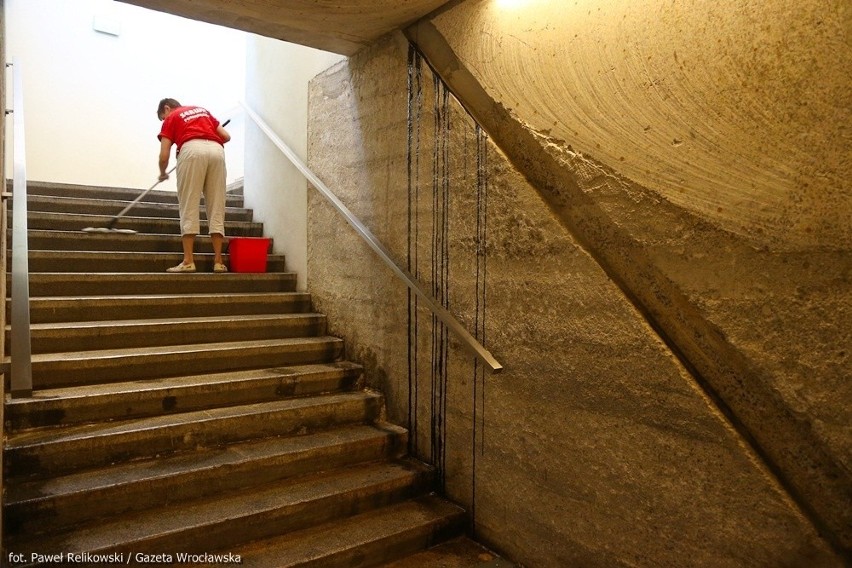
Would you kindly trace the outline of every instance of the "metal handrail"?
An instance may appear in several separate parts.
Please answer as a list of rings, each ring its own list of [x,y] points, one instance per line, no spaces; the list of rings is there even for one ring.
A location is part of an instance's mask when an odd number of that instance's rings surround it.
[[[11,64],[13,77],[13,106],[11,110],[13,117],[13,162],[12,267],[11,309],[11,396],[15,398],[32,396],[32,374],[29,293],[27,215],[27,191],[22,68],[14,59]]]
[[[378,255],[385,264],[413,291],[417,294],[436,316],[456,334],[471,351],[488,365],[495,374],[503,370],[503,366],[496,360],[488,350],[460,324],[452,314],[436,301],[430,293],[406,270],[398,265],[391,257],[388,251],[366,227],[274,132],[256,113],[242,101],[241,105],[249,116],[274,144],[293,164],[308,181],[321,193]]]

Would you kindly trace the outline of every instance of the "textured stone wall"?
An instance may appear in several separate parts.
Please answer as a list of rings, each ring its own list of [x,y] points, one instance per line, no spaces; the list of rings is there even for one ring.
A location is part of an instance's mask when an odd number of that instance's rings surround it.
[[[850,77],[852,13],[849,2],[776,0],[722,5],[706,2],[589,2],[469,0],[408,31],[440,68],[443,74],[562,220],[685,362],[803,506],[839,547],[852,550],[851,385],[849,374],[850,242],[852,207],[847,127],[852,121],[852,81]]]
[[[399,35],[392,35],[312,81],[309,135],[309,165],[391,252],[398,264],[414,272],[505,365],[503,374],[489,375],[430,315],[316,192],[309,192],[309,286],[318,309],[328,314],[332,332],[346,337],[348,356],[366,365],[368,381],[387,395],[389,419],[412,429],[412,453],[441,467],[447,495],[469,508],[474,534],[516,561],[533,567],[598,566],[839,566],[840,562],[775,476],[614,279],[578,239],[558,208],[512,164],[445,90]],[[648,256],[673,272],[685,269],[684,294],[720,318],[738,310],[724,300],[754,257],[725,257],[739,272],[727,278],[696,258],[723,258],[730,241],[694,244],[672,257],[671,250],[687,246],[680,237],[703,224],[688,212],[664,206],[659,225],[648,215],[663,198],[634,184],[605,183],[611,172],[579,155],[556,152],[563,167],[585,182],[586,191],[627,230],[650,236]],[[758,287],[749,281],[742,296],[752,298]],[[829,328],[823,341],[838,338]],[[785,331],[774,327],[760,337]]]
[[[530,129],[608,165],[633,180],[726,229],[751,238],[759,245],[794,248],[852,241],[852,161],[849,156],[851,95],[849,71],[852,66],[852,4],[845,0],[744,0],[733,3],[698,0],[661,0],[606,2],[595,0],[469,0],[433,20],[461,60],[466,62],[478,81]]]

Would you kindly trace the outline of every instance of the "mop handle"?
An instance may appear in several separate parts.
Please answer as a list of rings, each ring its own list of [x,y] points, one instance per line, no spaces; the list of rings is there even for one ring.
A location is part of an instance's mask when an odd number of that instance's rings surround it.
[[[163,181],[158,179],[154,184],[143,192],[111,220],[108,227],[111,227],[134,206],[159,184]],[[176,165],[166,172],[167,176],[173,172],[176,169],[177,165]],[[221,126],[223,127],[228,125],[232,121],[228,118]]]
[[[109,227],[111,227],[134,206],[159,184],[164,180],[158,180],[154,184],[144,191],[136,198],[131,202],[119,213],[109,222]],[[170,174],[178,166],[174,166],[168,171],[166,175]]]

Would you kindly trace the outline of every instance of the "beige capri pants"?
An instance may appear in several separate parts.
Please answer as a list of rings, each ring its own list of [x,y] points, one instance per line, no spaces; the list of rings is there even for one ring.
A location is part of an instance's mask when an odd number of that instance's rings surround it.
[[[182,235],[197,235],[200,230],[200,202],[203,194],[210,234],[218,233],[224,235],[224,230],[226,191],[226,170],[224,149],[222,145],[214,141],[202,139],[192,139],[183,144],[177,159],[177,190],[181,230]]]

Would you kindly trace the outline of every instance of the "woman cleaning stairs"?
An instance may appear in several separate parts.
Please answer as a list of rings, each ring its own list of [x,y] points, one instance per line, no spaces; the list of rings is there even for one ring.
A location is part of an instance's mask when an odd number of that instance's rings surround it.
[[[166,271],[171,272],[195,272],[194,253],[195,238],[199,231],[199,204],[203,194],[209,222],[209,232],[214,254],[213,272],[228,272],[222,258],[224,235],[226,180],[226,165],[223,145],[231,139],[230,135],[220,123],[204,108],[195,106],[183,106],[173,98],[164,98],[159,103],[156,116],[164,123],[158,136],[161,144],[159,157],[160,181],[168,179],[168,166],[172,144],[176,145],[177,193],[181,222],[181,233],[183,256],[182,262]]]

